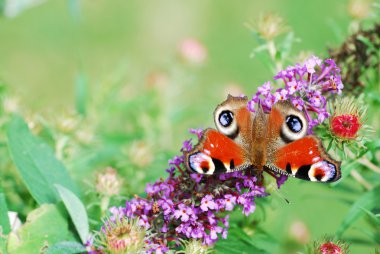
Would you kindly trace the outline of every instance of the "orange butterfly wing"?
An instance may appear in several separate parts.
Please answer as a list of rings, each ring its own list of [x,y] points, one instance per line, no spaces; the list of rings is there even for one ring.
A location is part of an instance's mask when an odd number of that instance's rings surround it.
[[[202,137],[198,145],[190,151],[185,153],[185,165],[191,170],[197,173],[212,175],[210,174],[227,173],[245,169],[251,165],[246,158],[246,153],[242,147],[226,136],[214,129],[206,129],[203,133]]]
[[[321,182],[333,182],[339,180],[341,175],[340,168],[340,163],[331,158],[325,151],[320,140],[314,136],[310,135],[290,143],[278,149],[275,154],[275,161],[271,164],[267,165],[270,169],[280,173],[287,174],[305,180]]]

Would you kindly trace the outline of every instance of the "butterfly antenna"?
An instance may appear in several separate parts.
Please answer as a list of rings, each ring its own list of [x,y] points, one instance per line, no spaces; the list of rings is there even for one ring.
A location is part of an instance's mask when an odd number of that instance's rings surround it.
[[[280,190],[279,188],[276,188],[276,194],[281,198],[288,204],[290,204],[290,202]]]
[[[290,204],[290,202],[281,191],[278,187],[277,184],[278,183],[272,183],[268,184],[271,185],[268,187],[274,190],[272,193],[284,200],[287,204]]]

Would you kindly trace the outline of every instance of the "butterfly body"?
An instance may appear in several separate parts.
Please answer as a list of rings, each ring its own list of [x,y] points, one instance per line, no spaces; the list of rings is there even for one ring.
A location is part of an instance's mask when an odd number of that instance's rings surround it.
[[[214,113],[214,119],[217,130],[211,129],[205,129],[199,142],[192,150],[185,153],[185,164],[189,170],[202,174],[210,174],[225,173],[252,168],[259,173],[266,170],[311,181],[324,182],[331,182],[340,179],[340,163],[331,158],[325,151],[320,140],[312,135],[307,135],[308,124],[304,114],[286,101],[277,102],[267,115],[260,106],[255,113],[250,112],[246,106],[248,101],[247,97],[238,97],[228,96],[227,100],[218,105]]]

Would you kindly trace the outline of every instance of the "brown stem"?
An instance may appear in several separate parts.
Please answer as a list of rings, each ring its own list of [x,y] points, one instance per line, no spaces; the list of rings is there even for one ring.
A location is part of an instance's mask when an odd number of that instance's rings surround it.
[[[370,190],[374,187],[369,183],[367,182],[358,171],[354,169],[353,171],[352,169],[350,173],[353,178],[358,182],[364,186],[367,190]]]
[[[380,168],[374,164],[365,157],[365,154],[364,156],[360,158],[356,158],[354,154],[349,150],[347,150],[347,155],[352,159],[357,159],[357,162],[361,164],[376,173],[380,174]]]

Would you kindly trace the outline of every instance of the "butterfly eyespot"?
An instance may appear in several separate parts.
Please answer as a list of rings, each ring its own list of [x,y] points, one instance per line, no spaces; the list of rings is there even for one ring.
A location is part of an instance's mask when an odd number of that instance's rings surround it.
[[[289,130],[295,133],[299,133],[302,130],[303,126],[301,119],[297,116],[293,115],[290,115],[286,117],[286,125],[288,126]]]
[[[234,117],[232,112],[228,110],[224,110],[226,111],[222,111],[219,116],[219,122],[223,127],[227,127],[231,125],[233,121]]]
[[[308,126],[306,118],[301,112],[294,111],[286,116],[280,133],[282,140],[286,143],[288,143],[297,140],[306,136]]]
[[[237,136],[239,131],[236,119],[234,113],[230,110],[226,108],[220,108],[222,109],[217,109],[215,113],[214,114],[214,119],[217,129],[223,134],[231,138],[233,138]]]

